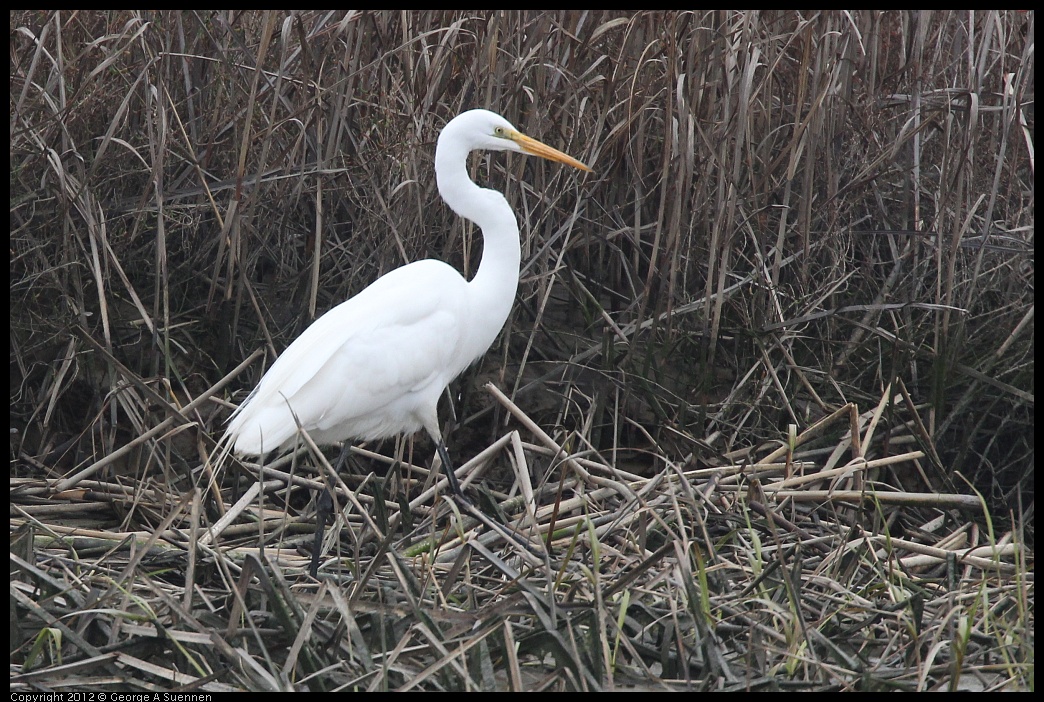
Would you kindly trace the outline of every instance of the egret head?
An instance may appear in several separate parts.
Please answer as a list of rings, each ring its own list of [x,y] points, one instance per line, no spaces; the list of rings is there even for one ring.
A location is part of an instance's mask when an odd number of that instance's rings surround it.
[[[480,150],[512,151],[536,156],[562,163],[586,171],[591,171],[586,165],[562,152],[519,132],[508,120],[493,112],[482,109],[474,109],[460,114],[448,123],[439,136],[440,147],[444,142],[465,145],[469,151]]]

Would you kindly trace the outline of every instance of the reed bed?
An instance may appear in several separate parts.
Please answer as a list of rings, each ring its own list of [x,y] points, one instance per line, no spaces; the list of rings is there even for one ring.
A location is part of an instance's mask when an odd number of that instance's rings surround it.
[[[1033,487],[1033,12],[634,12],[11,11],[11,683],[13,691],[451,690],[1033,690]],[[449,118],[470,106],[498,110],[527,133],[594,166],[587,177],[505,154],[474,159],[475,179],[505,192],[523,225],[523,270],[518,301],[500,341],[455,383],[443,410],[451,450],[478,504],[528,546],[478,527],[454,510],[425,440],[350,447],[344,472],[304,437],[299,451],[258,464],[229,459],[214,447],[225,420],[275,356],[314,318],[395,266],[430,255],[471,273],[481,237],[440,204],[431,175],[435,136]],[[315,489],[335,482],[335,522],[319,532],[320,578],[306,575],[316,536]]]

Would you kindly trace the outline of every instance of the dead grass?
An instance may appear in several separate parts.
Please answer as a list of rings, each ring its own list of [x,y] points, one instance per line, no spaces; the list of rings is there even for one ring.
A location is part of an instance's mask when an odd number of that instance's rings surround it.
[[[1033,689],[1033,12],[514,12],[11,12],[11,171],[12,685],[14,690],[521,689]],[[594,165],[592,177],[504,155],[475,159],[475,178],[504,191],[524,224],[521,294],[500,342],[454,387],[452,447],[469,479],[533,551],[475,529],[428,485],[429,446],[422,441],[399,463],[392,445],[357,448],[337,496],[343,511],[325,537],[320,581],[306,577],[315,514],[309,498],[328,468],[317,451],[258,467],[210,462],[227,410],[260,378],[259,348],[273,358],[314,317],[401,263],[429,255],[471,272],[480,236],[440,204],[431,174],[435,134],[454,113],[490,106],[531,134]]]

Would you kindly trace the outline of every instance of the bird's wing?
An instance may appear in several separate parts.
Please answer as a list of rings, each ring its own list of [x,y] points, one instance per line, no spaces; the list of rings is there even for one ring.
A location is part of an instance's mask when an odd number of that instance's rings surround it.
[[[350,428],[357,417],[360,430],[337,438],[375,438],[400,432],[405,427],[388,427],[375,433],[373,426],[379,415],[363,421],[391,403],[441,381],[447,370],[453,368],[464,325],[464,280],[450,265],[427,259],[395,270],[313,322],[280,356],[230,422],[228,433],[236,436],[248,431],[266,437],[265,445],[274,448],[293,436],[298,421],[307,430],[329,431],[338,427]],[[248,436],[240,446],[240,451],[251,442]],[[434,391],[439,394],[451,375]]]

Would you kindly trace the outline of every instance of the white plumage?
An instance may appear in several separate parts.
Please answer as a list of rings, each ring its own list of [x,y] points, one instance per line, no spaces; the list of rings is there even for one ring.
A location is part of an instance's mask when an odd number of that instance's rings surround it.
[[[377,439],[424,430],[442,447],[437,411],[439,397],[450,382],[489,348],[505,323],[517,290],[520,259],[519,229],[514,214],[501,192],[478,187],[467,175],[467,153],[478,149],[514,151],[536,155],[589,171],[584,164],[518,132],[505,118],[487,110],[470,110],[451,120],[439,135],[434,163],[439,193],[458,215],[475,222],[483,232],[483,253],[477,273],[469,283],[451,266],[436,260],[417,261],[385,274],[358,294],[335,307],[315,321],[279,357],[246,400],[232,415],[223,440],[239,455],[258,455],[292,447],[299,423],[319,445],[350,439]]]

